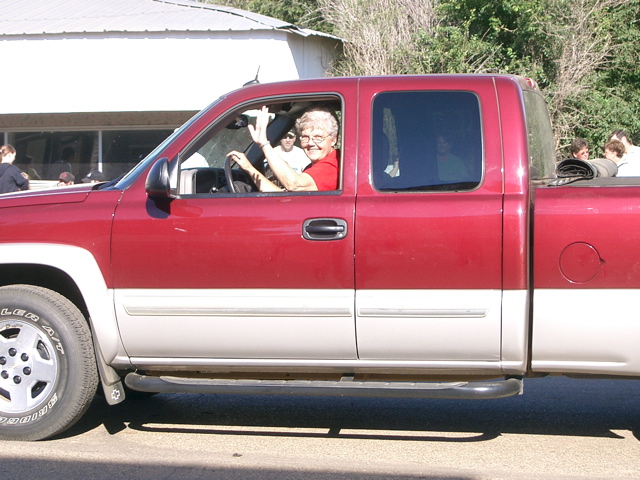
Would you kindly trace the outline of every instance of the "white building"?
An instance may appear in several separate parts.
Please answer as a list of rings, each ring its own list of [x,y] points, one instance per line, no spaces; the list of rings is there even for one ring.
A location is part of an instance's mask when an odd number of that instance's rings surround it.
[[[1,0],[0,5],[0,57],[4,70],[0,106],[0,139],[18,149],[17,165],[26,170],[27,155],[42,178],[49,178],[49,165],[59,159],[64,147],[72,147],[77,155],[71,162],[77,182],[91,169],[98,168],[111,178],[126,171],[178,126],[224,93],[238,88],[258,75],[260,83],[301,78],[323,77],[341,46],[339,39],[271,18],[232,8],[181,0]]]

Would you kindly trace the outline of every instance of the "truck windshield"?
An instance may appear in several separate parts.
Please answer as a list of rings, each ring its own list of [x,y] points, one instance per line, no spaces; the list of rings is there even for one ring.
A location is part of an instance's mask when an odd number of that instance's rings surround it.
[[[205,115],[208,110],[221,101],[225,97],[220,97],[207,108],[202,110],[186,122],[180,127],[174,130],[174,132],[161,143],[132,169],[122,177],[117,179],[118,182],[115,187],[124,189],[128,187],[131,183],[153,163],[157,160],[158,157],[168,145],[176,139],[185,130],[199,118],[204,115]]]

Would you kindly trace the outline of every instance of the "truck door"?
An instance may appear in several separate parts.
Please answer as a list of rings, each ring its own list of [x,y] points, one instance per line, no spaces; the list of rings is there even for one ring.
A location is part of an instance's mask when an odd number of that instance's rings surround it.
[[[230,359],[355,359],[353,235],[354,205],[354,166],[342,168],[339,188],[333,191],[260,193],[255,191],[231,194],[225,182],[224,161],[229,150],[240,150],[262,165],[261,149],[253,144],[247,128],[262,105],[268,105],[273,115],[268,136],[274,146],[292,129],[296,119],[309,107],[318,103],[334,109],[342,122],[339,139],[345,146],[355,134],[348,96],[355,105],[355,96],[320,93],[299,98],[271,93],[250,100],[228,97],[210,122],[193,135],[186,133],[177,139],[178,147],[167,146],[170,160],[181,162],[177,197],[164,204],[141,197],[134,186],[126,191],[114,222],[114,280],[118,320],[126,352],[140,362],[142,357]],[[343,166],[349,163],[354,147],[340,149]],[[250,182],[236,165],[232,170],[233,179]],[[269,92],[268,86],[255,86],[250,92]]]
[[[356,315],[358,354],[360,360],[423,361],[434,367],[453,368],[461,362],[491,367],[498,365],[501,353],[502,245],[502,160],[495,88],[490,78],[475,78],[473,83],[432,78],[413,79],[409,78],[384,89],[376,79],[364,79],[361,84],[361,105],[371,105],[371,115],[360,115],[358,196],[356,214]]]

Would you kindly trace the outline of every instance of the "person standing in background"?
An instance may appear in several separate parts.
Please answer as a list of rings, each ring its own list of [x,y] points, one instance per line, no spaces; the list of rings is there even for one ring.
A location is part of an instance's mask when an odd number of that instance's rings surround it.
[[[51,164],[49,171],[48,177],[52,179],[59,179],[60,174],[64,172],[73,173],[71,162],[73,162],[76,156],[76,152],[74,148],[69,146],[65,146],[62,150],[60,159],[55,162]]]
[[[12,145],[6,144],[0,147],[1,164],[0,162],[0,193],[8,193],[29,189],[29,181],[24,173],[19,170],[13,163],[16,157],[16,150]]]
[[[75,177],[72,173],[68,172],[62,172],[59,176],[58,182],[57,186],[67,186],[74,185],[75,183]]]
[[[610,140],[604,147],[604,157],[616,163],[619,169],[622,163],[622,160],[625,153],[625,147],[623,143],[617,140]],[[629,176],[627,175],[621,175],[619,170],[617,176]]]
[[[609,144],[613,141],[619,141],[623,144],[625,151],[622,157],[621,161],[618,165],[618,172],[617,176],[640,176],[640,147],[632,144],[628,137],[627,133],[623,130],[614,130],[609,138]]]
[[[583,138],[577,138],[570,144],[570,149],[571,157],[574,158],[585,161],[589,159],[589,149],[587,140]]]

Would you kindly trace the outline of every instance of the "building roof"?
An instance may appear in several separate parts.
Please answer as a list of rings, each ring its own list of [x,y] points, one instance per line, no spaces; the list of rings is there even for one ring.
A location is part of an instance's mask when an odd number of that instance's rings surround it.
[[[0,36],[49,35],[59,35],[83,33],[162,32],[204,32],[266,30],[285,30],[305,36],[312,35],[326,35],[311,30],[301,29],[291,24],[269,17],[234,8],[202,3],[189,0],[3,0],[0,3]]]

